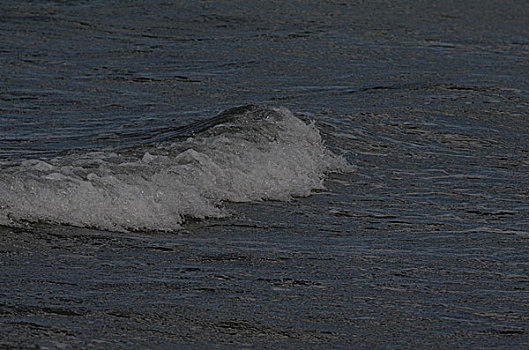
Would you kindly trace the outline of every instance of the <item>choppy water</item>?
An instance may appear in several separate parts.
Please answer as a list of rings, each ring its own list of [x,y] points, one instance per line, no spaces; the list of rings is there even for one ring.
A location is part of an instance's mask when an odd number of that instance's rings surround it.
[[[160,347],[203,348],[427,348],[431,347],[522,348],[529,346],[529,7],[525,1],[372,2],[304,1],[277,2],[155,1],[146,2],[0,1],[0,286],[0,348]]]

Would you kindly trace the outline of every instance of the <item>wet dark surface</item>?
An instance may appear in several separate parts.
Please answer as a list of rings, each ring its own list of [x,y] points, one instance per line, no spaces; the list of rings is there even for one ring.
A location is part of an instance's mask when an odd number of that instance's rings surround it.
[[[257,4],[253,2],[125,2],[110,6],[103,2],[0,2],[0,7],[0,154],[2,160],[55,155],[70,149],[133,145],[157,138],[169,129],[215,115],[219,110],[248,103],[283,105],[315,121],[329,147],[357,166],[355,173],[329,175],[326,192],[288,202],[225,204],[234,215],[229,219],[195,222],[176,233],[141,232],[126,234],[67,227],[0,228],[0,348],[174,347],[187,348],[525,348],[529,346],[529,70],[529,7],[525,1],[407,2],[298,2]]]

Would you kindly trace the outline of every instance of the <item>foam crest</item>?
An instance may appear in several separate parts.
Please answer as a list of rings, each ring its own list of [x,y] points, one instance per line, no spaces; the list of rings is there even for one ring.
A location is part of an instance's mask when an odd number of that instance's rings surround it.
[[[18,225],[25,222],[44,222],[122,231],[129,230],[177,230],[186,219],[220,218],[228,215],[222,207],[222,201],[247,202],[271,199],[285,201],[295,196],[307,196],[315,189],[322,189],[324,176],[328,172],[346,171],[351,168],[345,160],[326,149],[319,133],[313,124],[306,124],[286,109],[250,105],[229,110],[212,119],[187,127],[188,134],[156,144],[144,145],[119,151],[106,151],[70,154],[64,157],[47,160],[29,160],[0,170],[0,225]]]

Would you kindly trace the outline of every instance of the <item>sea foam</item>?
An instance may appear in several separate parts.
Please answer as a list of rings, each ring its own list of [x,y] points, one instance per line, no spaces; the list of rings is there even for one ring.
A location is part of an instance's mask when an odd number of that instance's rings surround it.
[[[228,215],[221,205],[223,201],[247,202],[271,199],[285,201],[295,196],[309,196],[314,189],[323,189],[323,180],[326,173],[347,171],[352,168],[343,157],[335,155],[326,148],[316,127],[297,118],[287,109],[255,105],[249,105],[228,110],[211,119],[184,127],[187,133],[162,142],[125,149],[81,153],[77,152],[53,159],[29,160],[0,169],[0,225],[18,225],[25,223],[43,222],[121,231],[134,230],[176,231],[186,219],[220,218]]]

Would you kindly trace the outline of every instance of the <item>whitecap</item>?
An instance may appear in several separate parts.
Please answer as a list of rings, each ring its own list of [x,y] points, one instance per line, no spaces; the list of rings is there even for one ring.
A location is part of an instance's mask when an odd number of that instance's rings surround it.
[[[308,196],[316,189],[324,189],[323,182],[326,173],[348,171],[352,168],[343,157],[335,155],[326,148],[315,125],[305,123],[286,109],[251,105],[226,111],[208,121],[186,127],[192,132],[187,137],[121,150],[77,153],[49,160],[33,160],[2,169],[0,173],[0,224],[11,225],[21,222],[44,222],[122,231],[131,230],[155,230],[176,231],[186,219],[220,218],[228,215],[221,205],[223,201],[246,202],[268,200],[288,200],[295,196]]]

